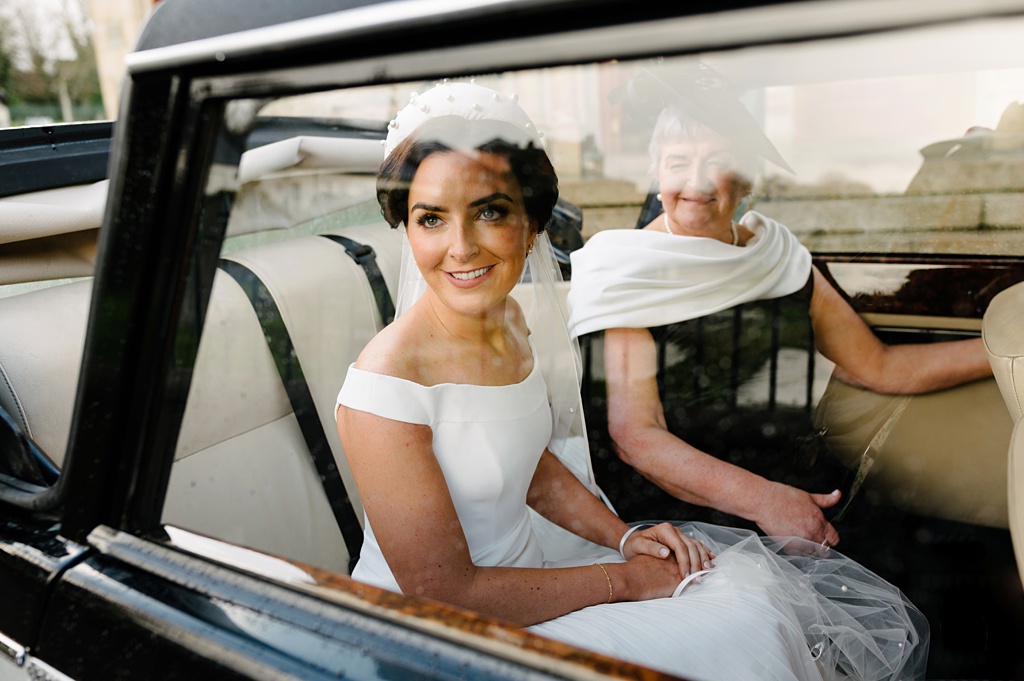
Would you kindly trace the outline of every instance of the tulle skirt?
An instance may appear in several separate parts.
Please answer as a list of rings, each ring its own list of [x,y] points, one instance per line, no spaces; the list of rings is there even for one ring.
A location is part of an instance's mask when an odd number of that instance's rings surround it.
[[[853,679],[871,681],[923,678],[927,662],[928,626],[926,618],[899,590],[849,558],[802,539],[761,537],[748,530],[695,523],[678,523],[682,530],[706,544],[716,554],[715,567],[690,583],[674,598],[593,606],[531,627],[535,633],[687,678],[706,680]],[[579,555],[560,564],[583,564]]]

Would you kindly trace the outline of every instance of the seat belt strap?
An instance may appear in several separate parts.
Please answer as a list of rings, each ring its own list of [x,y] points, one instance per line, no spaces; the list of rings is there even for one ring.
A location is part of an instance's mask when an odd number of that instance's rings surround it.
[[[373,292],[383,327],[394,321],[395,309],[384,278],[376,262],[375,253],[372,247],[355,241],[346,237],[334,234],[321,234],[321,236],[341,245],[345,248],[346,253],[363,269]]]
[[[219,263],[220,268],[235,279],[246,293],[257,316],[302,434],[350,556],[350,573],[359,554],[363,539],[363,533],[335,460],[289,333],[279,309],[268,288],[254,272],[240,263],[223,259]]]

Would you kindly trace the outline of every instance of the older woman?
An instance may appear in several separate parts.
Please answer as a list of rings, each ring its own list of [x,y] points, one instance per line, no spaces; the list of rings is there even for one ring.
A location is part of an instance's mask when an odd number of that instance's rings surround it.
[[[819,352],[836,364],[835,374],[845,382],[882,393],[909,394],[934,391],[991,375],[980,339],[945,343],[890,346],[881,342],[811,261],[809,252],[784,225],[754,211],[734,219],[751,186],[759,155],[779,160],[773,146],[761,135],[759,152],[697,119],[679,105],[669,105],[659,115],[650,147],[664,211],[641,230],[612,230],[598,234],[572,256],[571,321],[573,333],[580,336],[602,330],[607,387],[607,429],[617,454],[644,477],[616,475],[627,481],[612,499],[628,517],[633,495],[643,495],[643,510],[663,518],[702,518],[732,524],[752,523],[771,536],[800,536],[828,547],[839,543],[839,534],[823,512],[840,502],[840,474],[818,455],[810,425],[810,403],[793,410],[756,404],[741,411],[740,381],[775,357],[779,345]],[[593,430],[606,414],[588,414]]]
[[[386,220],[406,235],[398,318],[368,344],[347,376],[338,398],[337,427],[364,505],[366,537],[352,577],[394,591],[428,597],[491,615],[550,637],[693,679],[915,678],[924,672],[928,629],[919,612],[899,592],[857,564],[837,555],[820,559],[809,546],[773,545],[748,532],[699,525],[627,527],[603,502],[588,472],[587,450],[564,446],[578,417],[579,385],[570,368],[547,360],[572,347],[559,306],[555,265],[544,229],[557,196],[557,181],[532,123],[511,99],[475,84],[443,84],[420,96],[392,122],[377,194]],[[557,563],[550,558],[553,546],[538,534],[542,516],[578,539]],[[512,293],[522,277],[531,290],[521,306]]]

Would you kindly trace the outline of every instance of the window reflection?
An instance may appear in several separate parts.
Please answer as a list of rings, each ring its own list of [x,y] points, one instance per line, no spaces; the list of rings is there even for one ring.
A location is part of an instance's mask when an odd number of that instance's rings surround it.
[[[996,274],[978,266],[972,256],[1024,257],[1020,228],[1024,220],[1024,110],[1018,100],[1024,67],[1006,60],[1021,22],[1017,20],[700,56],[730,83],[794,172],[763,163],[749,205],[787,225],[816,256],[843,254],[844,260],[821,260],[832,278],[888,340],[977,336],[987,300],[1022,277],[1017,258]],[[165,522],[344,574],[351,568],[346,533],[333,509],[286,383],[300,371],[313,399],[314,413],[358,523],[363,513],[334,430],[334,400],[348,365],[385,321],[363,265],[329,234],[369,248],[389,292],[398,288],[398,235],[383,224],[374,196],[374,176],[390,116],[414,93],[433,83],[404,83],[259,101],[249,143],[239,162],[217,173],[218,191],[228,185],[233,196],[221,257],[253,271],[275,303],[293,344],[287,357],[277,356],[247,287],[223,268],[216,276],[165,509]],[[561,195],[582,214],[581,242],[606,229],[635,229],[652,194],[648,152],[651,118],[627,95],[629,81],[653,62],[615,62],[481,76],[477,82],[517,96],[536,121],[560,178]],[[1010,429],[992,381],[915,403],[885,451],[894,465],[867,491],[895,510],[999,531],[984,537],[1006,558],[1005,456]],[[833,380],[832,366],[802,338],[777,346],[774,362],[727,374],[731,365],[715,361],[732,408],[806,418],[808,411],[842,451],[841,463],[855,475],[860,454],[892,410],[893,400],[851,392]],[[585,394],[599,411],[605,406],[603,354],[584,342]],[[702,363],[692,339],[672,339],[665,351],[667,364]],[[761,341],[772,328],[771,310],[747,310],[742,332]],[[943,436],[950,414],[983,414],[958,441]],[[916,587],[906,568],[918,556],[885,556],[908,590]],[[966,447],[975,453],[972,477],[948,474]],[[660,70],[694,66],[696,58],[657,61]],[[928,261],[933,255],[964,256],[948,267]],[[621,467],[611,446],[594,453]],[[942,589],[924,595],[940,600],[960,596]],[[639,519],[646,499],[632,499]],[[994,569],[1013,570],[1012,558]],[[731,325],[711,331],[732,336]]]

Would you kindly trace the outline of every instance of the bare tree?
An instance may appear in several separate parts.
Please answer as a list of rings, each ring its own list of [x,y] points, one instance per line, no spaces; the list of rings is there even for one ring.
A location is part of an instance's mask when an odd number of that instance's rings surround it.
[[[0,0],[0,25],[3,29],[3,42],[0,48],[7,56],[14,68],[27,76],[19,80],[29,90],[22,95],[34,99],[54,99],[60,104],[63,121],[74,120],[73,103],[95,96],[98,91],[98,80],[90,27],[81,0],[50,0],[27,3],[19,0]],[[44,92],[31,92],[37,87]]]
[[[11,31],[10,22],[5,15],[0,14],[0,91],[3,91],[5,97],[10,88],[11,75],[14,68],[12,53],[12,48],[8,46],[10,39]]]

